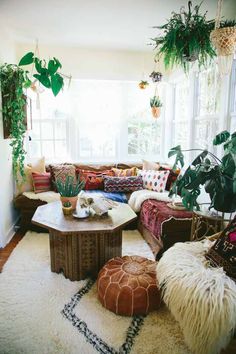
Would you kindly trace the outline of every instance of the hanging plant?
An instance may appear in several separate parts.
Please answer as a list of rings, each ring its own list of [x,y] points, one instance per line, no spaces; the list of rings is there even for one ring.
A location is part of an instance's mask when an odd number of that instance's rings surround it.
[[[23,177],[24,173],[24,162],[25,158],[24,141],[24,137],[26,130],[26,96],[24,95],[23,88],[29,84],[26,72],[16,65],[10,64],[5,64],[0,67],[0,80],[2,96],[2,112],[5,128],[5,130],[11,139],[10,147],[12,145],[12,155],[13,171],[15,178],[17,175],[18,170]]]
[[[214,20],[207,20],[206,17],[207,12],[202,15],[199,11],[201,4],[196,6],[192,9],[192,4],[190,0],[188,3],[188,12],[181,8],[180,13],[173,12],[171,17],[167,23],[161,26],[154,27],[165,31],[163,36],[159,36],[153,39],[158,57],[163,56],[163,58],[166,69],[173,68],[174,65],[180,65],[186,73],[189,69],[190,63],[198,60],[199,68],[207,66],[208,61],[214,58],[216,54],[211,44],[210,38],[210,34],[214,27]]]
[[[155,71],[153,71],[149,76],[151,79],[152,77],[152,80],[154,83],[159,82],[161,81],[163,76],[161,72]]]
[[[142,80],[139,82],[139,88],[142,89],[146,89],[146,87],[150,84],[146,81]]]
[[[150,105],[152,110],[152,114],[154,118],[156,118],[160,117],[161,110],[159,109],[162,107],[162,103],[159,97],[159,96],[154,95],[156,96],[153,96],[150,100]]]
[[[64,80],[62,76],[58,71],[62,66],[58,59],[54,57],[48,61],[48,64],[45,60],[41,60],[35,56],[33,52],[29,52],[22,57],[19,63],[19,66],[23,66],[32,64],[36,72],[33,76],[36,79],[44,86],[49,89],[51,89],[55,97],[60,92],[64,84]],[[28,77],[31,85],[33,83]]]

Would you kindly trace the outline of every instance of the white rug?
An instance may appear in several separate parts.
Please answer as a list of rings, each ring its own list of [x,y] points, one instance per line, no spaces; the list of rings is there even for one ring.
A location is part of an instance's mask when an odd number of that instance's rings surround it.
[[[151,313],[146,317],[141,316],[132,318],[118,316],[103,308],[97,299],[96,285],[87,280],[72,283],[61,274],[51,273],[50,267],[48,234],[28,232],[14,250],[0,275],[0,353],[23,354],[92,354],[100,353],[109,354],[190,354],[184,343],[179,326],[170,313],[164,306],[156,312]],[[137,231],[125,231],[123,239],[123,254],[135,254],[154,259],[149,248]]]

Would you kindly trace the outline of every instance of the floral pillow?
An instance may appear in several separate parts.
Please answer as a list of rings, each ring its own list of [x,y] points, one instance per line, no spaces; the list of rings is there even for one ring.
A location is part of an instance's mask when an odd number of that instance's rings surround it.
[[[170,171],[163,171],[147,170],[143,170],[141,173],[143,181],[143,187],[146,189],[158,192],[164,192],[166,185],[167,181]]]

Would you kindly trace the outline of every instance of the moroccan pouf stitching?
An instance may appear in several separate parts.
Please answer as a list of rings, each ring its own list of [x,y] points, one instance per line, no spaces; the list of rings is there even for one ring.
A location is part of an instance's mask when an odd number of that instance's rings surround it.
[[[138,315],[144,315],[160,307],[160,291],[157,286],[156,273],[156,262],[147,259],[139,256],[125,256],[123,257],[116,257],[108,261],[99,272],[97,283],[98,297],[102,305],[107,309],[117,314],[129,316]]]

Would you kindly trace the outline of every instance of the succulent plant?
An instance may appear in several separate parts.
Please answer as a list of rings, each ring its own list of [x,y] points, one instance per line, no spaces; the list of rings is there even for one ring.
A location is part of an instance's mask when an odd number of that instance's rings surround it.
[[[63,203],[63,207],[68,208],[70,208],[72,206],[70,202],[68,201]]]
[[[67,176],[65,182],[60,179],[58,179],[55,183],[58,193],[63,197],[73,197],[78,195],[80,191],[84,188],[85,182],[78,179],[78,181],[71,176]]]
[[[160,96],[153,96],[150,100],[150,106],[153,107],[162,107],[162,103],[159,97]]]

